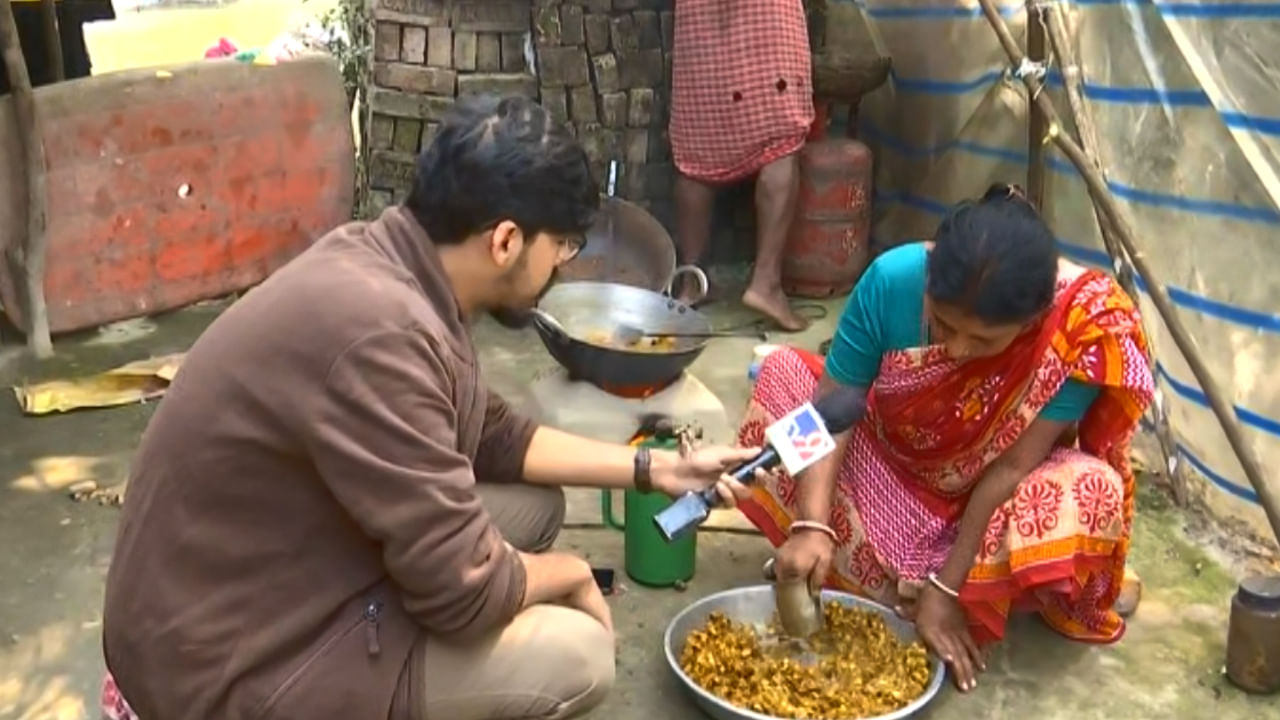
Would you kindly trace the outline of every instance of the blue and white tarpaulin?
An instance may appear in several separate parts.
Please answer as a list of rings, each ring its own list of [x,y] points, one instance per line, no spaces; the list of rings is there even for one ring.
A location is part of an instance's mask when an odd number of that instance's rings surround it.
[[[1170,293],[1211,372],[1227,392],[1264,467],[1280,467],[1280,374],[1266,357],[1280,357],[1280,186],[1280,2],[1239,2],[1135,0],[1061,0],[1085,82],[1085,97],[1097,128],[1102,163],[1111,189],[1131,219],[1141,251]],[[864,100],[859,117],[860,137],[877,151],[877,243],[886,244],[929,235],[946,208],[997,181],[1026,182],[1028,99],[976,0],[829,0],[828,43],[853,47],[873,45],[894,59],[890,82]],[[1205,398],[1144,292],[1140,300],[1157,355],[1160,387],[1180,453],[1215,512],[1244,519],[1264,536],[1270,536],[1262,511]],[[1068,161],[1051,146],[1047,151],[1045,212],[1068,258],[1110,268],[1084,184]],[[1016,39],[1023,40],[1027,15],[1022,0],[997,0]],[[1051,60],[1045,76],[1061,114],[1069,118],[1060,69]],[[1279,471],[1270,480],[1280,494]]]

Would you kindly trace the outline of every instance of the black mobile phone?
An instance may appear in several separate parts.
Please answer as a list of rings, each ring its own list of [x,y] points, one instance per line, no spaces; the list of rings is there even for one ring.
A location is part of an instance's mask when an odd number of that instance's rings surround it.
[[[608,568],[592,568],[592,574],[597,585],[604,595],[608,595],[612,594],[615,588],[615,570]]]

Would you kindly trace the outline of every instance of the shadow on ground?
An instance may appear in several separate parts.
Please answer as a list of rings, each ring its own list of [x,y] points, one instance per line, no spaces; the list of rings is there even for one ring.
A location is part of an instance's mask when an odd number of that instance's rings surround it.
[[[84,478],[109,486],[123,478],[133,448],[152,408],[144,405],[36,418],[22,418],[11,398],[0,401],[0,549],[0,718],[31,720],[96,719],[96,697],[102,671],[100,652],[101,592],[115,531],[116,509],[69,501],[65,488]],[[1221,677],[1227,610],[1234,583],[1230,573],[1186,539],[1181,518],[1158,491],[1147,488],[1140,499],[1131,561],[1147,582],[1145,599],[1123,642],[1111,647],[1084,647],[1057,638],[1032,617],[1016,618],[975,693],[965,697],[947,690],[926,717],[935,720],[1020,718],[1071,719],[1161,718],[1235,720],[1277,716],[1274,699],[1246,698]],[[685,592],[630,587],[612,600],[618,629],[619,677],[616,689],[593,719],[699,718],[666,669],[659,645],[667,620],[683,606],[708,593],[755,582],[769,549],[759,536],[708,532],[700,538],[698,574]],[[0,349],[0,383],[6,387],[22,381],[91,373],[136,359],[185,349],[222,306],[214,303],[58,343],[58,358],[39,365]],[[534,375],[552,364],[532,333],[511,333],[483,323],[476,332],[491,383],[503,393],[516,397]],[[745,404],[752,340],[727,339],[713,342],[692,370],[722,400],[729,418],[737,418]],[[575,526],[562,535],[561,545],[585,553],[595,564],[622,568],[622,535],[599,527],[598,496],[590,490],[571,494],[570,520]],[[813,349],[829,332],[840,303],[831,302],[828,320],[787,341]],[[724,304],[711,313],[721,327],[744,319],[738,311]]]

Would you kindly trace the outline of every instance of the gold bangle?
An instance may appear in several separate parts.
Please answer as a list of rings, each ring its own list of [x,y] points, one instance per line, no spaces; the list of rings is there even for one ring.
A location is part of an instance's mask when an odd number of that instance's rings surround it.
[[[948,586],[939,579],[936,573],[930,573],[927,577],[927,579],[934,587],[955,600],[959,600],[959,592]]]
[[[815,521],[805,520],[796,520],[791,523],[789,530],[789,534],[793,534],[797,530],[811,530],[819,532],[826,535],[832,540],[833,544],[839,545],[839,538],[836,532],[827,524]]]

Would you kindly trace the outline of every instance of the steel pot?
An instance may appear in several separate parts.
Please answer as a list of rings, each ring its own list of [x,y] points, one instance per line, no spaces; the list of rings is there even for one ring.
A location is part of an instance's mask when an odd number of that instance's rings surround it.
[[[670,349],[642,349],[612,347],[607,342],[618,326],[624,324],[655,333],[709,333],[713,329],[707,318],[687,305],[657,292],[618,283],[594,282],[561,282],[552,287],[539,303],[539,309],[556,320],[560,327],[543,317],[535,317],[534,326],[547,350],[568,372],[571,379],[586,381],[608,390],[652,390],[664,387],[676,379],[701,354],[710,339],[704,337],[674,338]]]
[[[580,255],[559,270],[560,277],[569,282],[589,282],[618,283],[670,295],[674,280],[682,274],[693,274],[699,285],[698,300],[707,293],[706,275],[695,266],[677,266],[672,237],[655,217],[639,206],[622,199],[605,197],[595,221],[587,234],[587,242]]]

